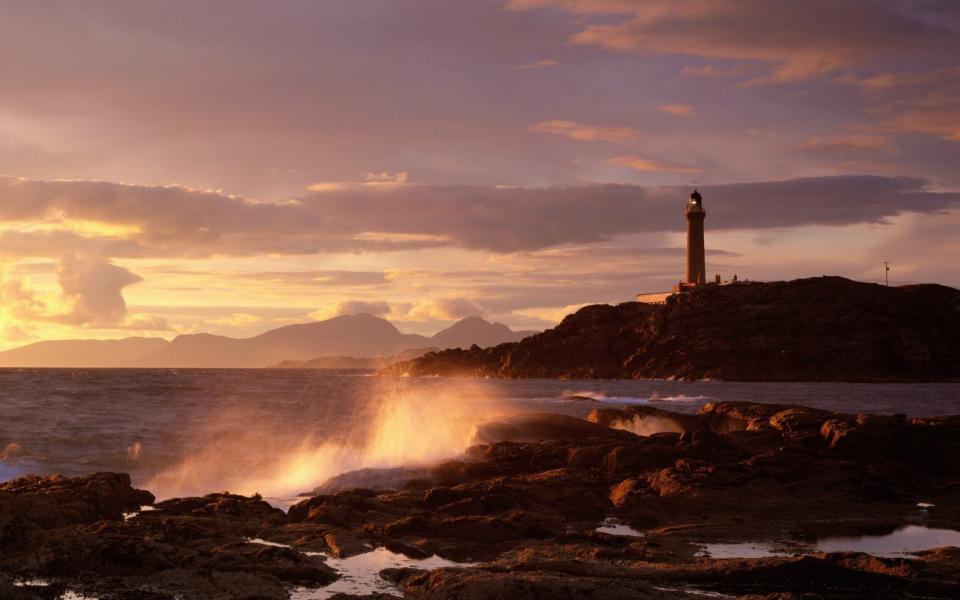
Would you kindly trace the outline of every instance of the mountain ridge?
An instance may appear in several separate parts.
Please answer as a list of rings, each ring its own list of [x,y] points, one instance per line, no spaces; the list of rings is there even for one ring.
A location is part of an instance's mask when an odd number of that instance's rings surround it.
[[[247,338],[236,338],[210,333],[181,334],[169,341],[162,338],[133,337],[110,340],[47,340],[0,352],[0,367],[97,368],[253,368],[273,366],[285,361],[308,361],[329,356],[371,359],[379,357],[402,356],[405,351],[426,348],[468,347],[474,344],[487,345],[520,339],[531,332],[514,332],[501,323],[490,323],[480,317],[469,317],[431,336],[403,333],[390,321],[366,313],[360,313],[319,321],[287,325]]]

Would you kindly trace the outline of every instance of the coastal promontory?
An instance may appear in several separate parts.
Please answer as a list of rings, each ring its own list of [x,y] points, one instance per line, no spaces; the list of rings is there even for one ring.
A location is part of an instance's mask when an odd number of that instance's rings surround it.
[[[748,381],[867,381],[871,382],[960,381],[960,291],[934,283],[891,287],[826,276],[791,281],[700,286],[690,292],[671,295],[664,304],[631,303],[587,306],[566,317],[557,327],[515,342],[488,348],[453,349],[430,353],[415,360],[398,363],[383,371],[388,374],[530,378],[714,379]]]

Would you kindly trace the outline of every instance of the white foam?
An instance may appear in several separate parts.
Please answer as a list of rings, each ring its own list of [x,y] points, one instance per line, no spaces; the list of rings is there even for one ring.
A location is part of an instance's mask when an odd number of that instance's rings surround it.
[[[677,592],[696,597],[712,598],[733,599],[737,597],[735,596],[707,590],[702,590],[694,588],[678,587],[674,587],[654,586],[655,589],[662,591]]]
[[[292,545],[268,541],[260,538],[249,538],[245,540],[248,543],[256,544],[273,547],[292,548]]]
[[[139,510],[130,512],[123,513],[123,520],[126,521],[131,519],[143,512],[149,512],[158,510],[154,506],[148,505],[141,505]]]
[[[590,398],[598,402],[609,404],[628,405],[644,405],[660,403],[701,404],[716,398],[705,395],[694,395],[678,394],[665,396],[661,396],[655,392],[649,396],[632,396],[610,395],[604,392],[594,391],[576,391],[564,392],[564,397],[578,396]]]
[[[21,587],[46,587],[50,585],[50,583],[47,579],[35,578],[33,579],[25,579],[14,581],[14,586]]]
[[[602,526],[595,528],[596,532],[619,536],[630,537],[644,537],[646,534],[633,528],[619,520],[615,518],[607,518]]]
[[[59,596],[58,600],[99,600],[100,597],[83,595],[71,590],[68,590]]]
[[[388,568],[414,568],[428,570],[445,567],[462,567],[471,566],[476,563],[459,563],[436,556],[432,556],[424,559],[413,559],[380,547],[366,553],[344,558],[330,557],[324,553],[307,552],[306,555],[321,555],[327,557],[326,564],[337,571],[342,577],[329,585],[319,588],[298,587],[291,591],[291,600],[322,600],[339,593],[362,595],[377,593],[398,593],[397,587],[379,576],[379,572]]]
[[[665,432],[683,433],[684,429],[671,419],[664,417],[649,415],[644,416],[640,415],[635,415],[631,418],[627,419],[618,419],[614,420],[610,423],[610,427],[614,429],[625,430],[640,436],[647,436]]]

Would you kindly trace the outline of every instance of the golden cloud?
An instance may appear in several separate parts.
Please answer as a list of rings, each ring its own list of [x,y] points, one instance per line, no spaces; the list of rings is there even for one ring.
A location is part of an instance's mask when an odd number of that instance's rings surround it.
[[[635,156],[619,156],[608,159],[607,162],[614,165],[623,166],[637,171],[650,172],[669,172],[692,173],[699,173],[703,171],[702,169],[688,166],[668,164]]]
[[[613,143],[624,143],[636,139],[638,133],[630,127],[595,126],[564,120],[552,120],[531,124],[528,129],[537,132],[563,136],[580,141],[601,141]]]

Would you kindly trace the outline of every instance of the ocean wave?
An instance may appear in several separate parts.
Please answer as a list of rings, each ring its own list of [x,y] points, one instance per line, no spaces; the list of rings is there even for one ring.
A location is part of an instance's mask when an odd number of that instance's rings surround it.
[[[589,399],[600,403],[624,405],[634,404],[643,405],[659,403],[671,403],[702,404],[715,399],[714,397],[705,395],[694,395],[678,394],[662,396],[655,392],[647,396],[630,396],[610,395],[604,392],[590,391],[572,391],[563,393],[562,400],[574,400]]]

